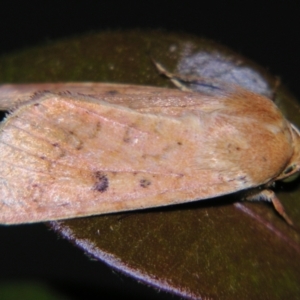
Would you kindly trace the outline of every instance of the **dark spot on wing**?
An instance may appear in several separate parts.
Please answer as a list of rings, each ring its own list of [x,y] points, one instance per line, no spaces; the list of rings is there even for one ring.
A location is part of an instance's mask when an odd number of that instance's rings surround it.
[[[177,145],[181,146],[182,144],[183,143],[179,141],[178,140]]]
[[[238,179],[236,180],[243,182],[245,185],[248,181],[246,176],[240,176],[236,178]]]
[[[241,183],[246,184],[248,181],[247,176],[243,175],[242,176],[238,176],[230,179],[227,179],[228,182],[232,182],[236,181],[243,182]],[[225,180],[221,177],[220,176],[221,181],[223,181]]]
[[[77,150],[81,150],[83,148],[83,144],[84,145],[82,141],[78,142],[80,143],[74,148]]]
[[[56,148],[59,148],[57,149],[61,152],[59,154],[58,152],[58,157],[62,158],[63,157],[66,155],[66,151],[65,150],[60,148],[60,144],[56,142],[51,144],[53,145],[52,146]],[[42,158],[41,156],[41,159],[46,159],[46,157]]]
[[[71,204],[67,202],[64,203],[62,203],[57,206],[63,207],[68,206]]]
[[[147,179],[141,179],[140,182],[140,186],[144,188],[146,188],[151,185],[151,181],[150,181]]]
[[[135,130],[136,126],[134,123],[130,125],[126,130],[124,134],[123,141],[126,143],[132,143],[134,141],[135,137],[134,128]]]
[[[59,94],[57,95],[66,96],[72,95],[71,91],[67,90],[63,91],[57,93]]]
[[[102,193],[103,192],[104,192],[108,189],[109,185],[109,181],[107,177],[104,173],[100,171],[96,171],[94,174],[94,176],[96,180],[96,182],[93,187],[93,190],[96,190]]]
[[[227,143],[227,146],[229,153],[232,153],[232,149],[234,151],[239,151],[242,149],[240,147],[236,145],[232,145],[230,142],[228,145]]]
[[[68,131],[69,134],[75,142],[78,142],[76,143],[78,144],[74,145],[74,149],[79,150],[81,150],[83,148],[84,144],[79,138],[75,132],[71,130]]]
[[[96,131],[95,129],[96,133],[100,131],[102,129],[102,125],[101,122],[97,122],[96,125]]]
[[[107,95],[115,95],[119,93],[117,90],[111,90],[107,92]]]
[[[123,139],[124,143],[130,143],[131,141],[132,140],[128,137],[124,137]]]

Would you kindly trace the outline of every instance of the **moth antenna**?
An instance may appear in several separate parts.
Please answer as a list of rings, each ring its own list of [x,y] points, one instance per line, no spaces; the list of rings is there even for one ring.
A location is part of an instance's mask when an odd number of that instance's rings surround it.
[[[182,91],[191,92],[197,92],[207,94],[218,95],[223,96],[227,96],[230,94],[234,94],[244,89],[236,85],[223,82],[212,78],[200,76],[187,75],[183,75],[172,73],[168,71],[159,63],[152,58],[153,63],[160,74],[166,77],[177,87]],[[191,87],[187,86],[191,85]]]
[[[180,81],[180,75],[177,75],[172,73],[168,71],[159,63],[152,58],[151,58],[158,72],[162,75],[166,77],[178,88],[183,91],[185,91],[192,92],[193,90],[187,87],[182,83]]]

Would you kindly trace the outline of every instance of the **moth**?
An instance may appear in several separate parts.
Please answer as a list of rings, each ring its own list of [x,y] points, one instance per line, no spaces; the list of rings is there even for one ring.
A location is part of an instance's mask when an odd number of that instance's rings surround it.
[[[16,106],[0,125],[0,224],[15,224],[64,219],[156,207],[207,199],[244,190],[244,199],[271,201],[275,208],[288,223],[293,224],[271,188],[275,181],[285,179],[300,170],[300,134],[298,129],[285,118],[272,100],[238,86],[230,85],[204,78],[188,80],[207,89],[201,92],[153,87],[118,84],[88,83],[13,85],[0,85],[0,103],[5,110],[13,102]],[[157,68],[181,88],[184,80],[167,72],[158,64]],[[37,89],[52,91],[34,93]]]

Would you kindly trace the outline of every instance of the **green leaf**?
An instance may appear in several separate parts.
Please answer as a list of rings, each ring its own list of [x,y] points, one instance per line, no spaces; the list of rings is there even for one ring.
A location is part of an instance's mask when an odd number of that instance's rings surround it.
[[[271,205],[263,203],[239,203],[237,197],[227,196],[216,199],[169,207],[141,211],[91,217],[50,223],[52,228],[96,258],[127,274],[156,287],[185,297],[209,299],[295,299],[300,297],[300,236],[278,216]],[[259,67],[231,51],[215,43],[192,36],[155,31],[146,31],[112,32],[108,31],[60,41],[0,58],[0,82],[83,81],[99,81],[164,86],[173,87],[168,80],[159,75],[152,62],[151,57],[163,64],[170,71],[179,73],[209,76],[242,85],[271,97],[276,96],[275,101],[295,124],[300,124],[299,107],[295,99],[282,87],[275,90],[276,80]],[[300,213],[298,181],[280,185],[279,196],[292,220],[299,226]]]

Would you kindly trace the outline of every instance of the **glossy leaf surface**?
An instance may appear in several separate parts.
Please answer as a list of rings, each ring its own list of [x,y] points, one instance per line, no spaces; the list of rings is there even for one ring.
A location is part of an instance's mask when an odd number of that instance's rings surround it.
[[[103,260],[113,267],[149,284],[182,296],[206,299],[296,299],[300,294],[300,236],[281,219],[270,205],[263,203],[239,203],[237,197],[228,196],[216,199],[158,209],[77,219],[51,223],[52,228],[98,259]],[[151,61],[151,57],[165,65],[170,71],[185,74],[211,76],[222,80],[244,85],[248,88],[272,97],[274,91],[275,81],[256,66],[228,50],[213,43],[190,36],[179,35],[162,32],[106,32],[63,41],[11,55],[0,60],[0,82],[100,81],[165,86],[173,87],[169,81],[158,74]],[[279,185],[279,196],[295,224],[299,226],[300,212],[298,181]],[[276,101],[293,123],[300,125],[299,109],[294,98],[281,88],[276,93]]]

